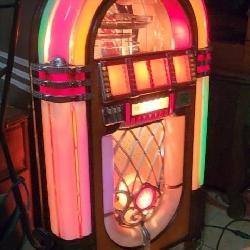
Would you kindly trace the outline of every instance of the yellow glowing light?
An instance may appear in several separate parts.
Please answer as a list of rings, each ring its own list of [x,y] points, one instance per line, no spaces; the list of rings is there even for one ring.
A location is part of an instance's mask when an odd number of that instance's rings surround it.
[[[137,62],[133,63],[134,67],[135,76],[137,89],[140,90],[145,90],[150,88],[151,87],[149,71],[148,72],[147,62],[145,61],[139,61],[141,62]]]
[[[204,48],[208,46],[208,36],[207,21],[207,17],[205,5],[203,0],[190,0],[190,2],[194,11],[196,17],[198,29],[198,47],[200,48]]]
[[[190,70],[189,59],[187,55],[183,55],[181,56],[177,56],[173,57],[173,60],[175,69],[176,79],[177,83],[181,83],[191,81],[191,74]]]
[[[125,192],[129,194],[132,190],[129,190],[133,187],[134,190],[133,191],[134,193],[138,192],[141,185],[141,182],[137,179],[135,174],[128,174],[130,175],[126,175],[120,183],[119,182],[118,193],[116,194],[115,207],[117,209],[122,209],[126,206],[128,202],[128,197],[126,193],[125,195]],[[141,181],[144,181],[142,177],[141,176]]]
[[[123,178],[125,180],[120,182],[118,190],[121,191],[129,191],[129,187],[132,185],[135,180],[136,176],[135,174],[130,174],[128,175]]]
[[[135,175],[133,174],[131,174],[124,177],[124,181],[120,182],[118,190],[118,193],[116,194],[115,207],[117,209],[122,209],[127,205],[128,201],[128,196],[124,193],[122,192],[129,192],[129,188],[134,181],[135,179]]]
[[[127,195],[123,193],[118,193],[116,196],[116,202],[115,207],[116,209],[120,209],[124,208],[127,204],[128,200]]]
[[[151,68],[152,76],[154,84],[154,86],[158,87],[159,86],[163,86],[168,84],[168,80],[167,73],[165,67],[164,59],[153,59],[155,60],[150,60],[150,64]]]
[[[139,115],[144,114],[158,110],[165,109],[169,107],[169,97],[163,97],[158,99],[142,102],[143,103],[132,104],[132,115],[135,116]]]
[[[107,67],[109,76],[111,92],[112,96],[115,96],[127,94],[130,92],[130,87],[129,83],[127,67],[126,64],[123,64],[119,65],[115,65],[109,66]]]

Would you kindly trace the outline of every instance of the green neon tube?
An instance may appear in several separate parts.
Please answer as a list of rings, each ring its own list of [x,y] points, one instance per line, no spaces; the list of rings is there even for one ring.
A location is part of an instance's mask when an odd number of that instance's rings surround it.
[[[48,25],[50,16],[51,16],[52,11],[57,1],[53,0],[48,0],[48,1],[44,10],[40,25],[39,31],[38,44],[38,50],[39,62],[43,63],[44,61],[44,50],[45,38]]]
[[[202,83],[202,112],[201,131],[201,140],[200,145],[201,149],[200,152],[200,161],[199,180],[199,184],[202,185],[204,184],[205,166],[206,152],[207,132],[207,126],[208,110],[209,90],[209,77],[204,77]]]

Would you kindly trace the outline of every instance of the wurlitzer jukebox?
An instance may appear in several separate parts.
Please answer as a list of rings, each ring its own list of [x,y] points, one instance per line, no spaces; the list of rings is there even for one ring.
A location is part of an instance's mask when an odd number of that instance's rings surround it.
[[[210,53],[208,47],[208,41],[206,11],[203,0],[61,0],[48,0],[43,3],[38,12],[37,38],[35,31],[33,41],[35,45],[31,67],[32,89],[34,100],[37,136],[40,194],[43,218],[52,234],[62,249],[80,244],[79,249],[96,249],[105,250],[131,248],[162,249],[199,235],[202,223],[203,202],[200,190],[203,182],[206,136],[206,121],[207,115]]]

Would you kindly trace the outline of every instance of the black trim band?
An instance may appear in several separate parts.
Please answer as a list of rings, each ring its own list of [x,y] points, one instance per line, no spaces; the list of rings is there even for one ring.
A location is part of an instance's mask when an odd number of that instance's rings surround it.
[[[78,101],[87,101],[91,99],[91,94],[87,93],[87,94],[78,95],[68,96],[55,96],[44,94],[41,93],[37,91],[33,91],[32,93],[33,97],[46,101],[57,103],[75,102]]]

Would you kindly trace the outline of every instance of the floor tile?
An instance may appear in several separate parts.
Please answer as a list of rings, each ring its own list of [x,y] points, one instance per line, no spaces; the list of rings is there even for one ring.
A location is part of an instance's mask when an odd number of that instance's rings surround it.
[[[243,239],[239,237],[228,231],[226,231],[222,238],[219,246],[219,250],[250,250],[250,240]],[[207,204],[206,207],[205,225],[212,225],[224,227],[228,223],[233,220],[227,215],[226,211],[209,204]],[[202,239],[205,245],[202,249],[215,249],[219,238],[222,231],[222,229],[213,228],[205,227],[202,235]],[[236,222],[229,227],[232,229],[239,230],[246,233],[250,234],[250,222]]]

